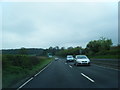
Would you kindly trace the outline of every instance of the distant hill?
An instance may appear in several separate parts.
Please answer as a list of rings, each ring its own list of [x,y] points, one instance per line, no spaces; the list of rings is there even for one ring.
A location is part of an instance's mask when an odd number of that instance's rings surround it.
[[[39,48],[41,49],[37,48],[27,48],[25,49],[28,56],[29,55],[41,55],[39,56],[44,55],[44,49]],[[20,49],[3,49],[2,52],[2,54],[20,54]]]

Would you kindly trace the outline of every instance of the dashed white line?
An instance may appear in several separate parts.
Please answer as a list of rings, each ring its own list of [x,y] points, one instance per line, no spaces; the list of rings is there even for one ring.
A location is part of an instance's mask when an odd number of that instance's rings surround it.
[[[65,64],[67,64],[66,62]]]
[[[68,66],[72,68],[72,66],[70,65]]]
[[[82,73],[80,74],[92,82],[96,82],[84,74]]]

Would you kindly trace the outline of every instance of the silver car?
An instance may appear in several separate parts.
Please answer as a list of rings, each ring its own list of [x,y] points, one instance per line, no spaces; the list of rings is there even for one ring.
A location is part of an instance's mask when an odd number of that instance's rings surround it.
[[[67,55],[66,62],[73,62],[74,61],[74,57],[71,55]]]
[[[78,66],[76,65],[90,65],[90,59],[85,55],[76,55],[74,63],[74,65]]]

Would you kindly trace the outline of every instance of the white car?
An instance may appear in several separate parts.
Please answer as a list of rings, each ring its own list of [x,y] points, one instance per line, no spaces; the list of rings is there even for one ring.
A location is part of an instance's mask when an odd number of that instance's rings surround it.
[[[47,56],[50,58],[52,58],[52,55]]]
[[[59,60],[59,58],[57,57],[55,57],[55,61]]]
[[[66,62],[74,61],[74,57],[71,55],[67,55]]]
[[[75,66],[80,65],[90,65],[90,59],[85,55],[76,55],[74,65],[77,65]]]

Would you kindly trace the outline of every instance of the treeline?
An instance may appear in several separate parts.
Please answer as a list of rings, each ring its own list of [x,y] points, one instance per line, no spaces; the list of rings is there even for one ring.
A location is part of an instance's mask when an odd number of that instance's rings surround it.
[[[40,56],[48,56],[48,53],[54,56],[54,55],[64,57],[66,57],[66,55],[71,54],[71,55],[84,54],[89,56],[93,56],[106,55],[114,55],[118,56],[116,55],[120,54],[120,45],[116,46],[113,46],[112,44],[112,40],[110,39],[106,39],[108,38],[101,37],[101,38],[97,40],[93,40],[89,42],[88,43],[85,48],[80,47],[82,46],[71,47],[65,48],[66,47],[61,47],[61,48],[57,46],[53,47],[49,47],[48,49],[41,49],[29,48],[13,49],[6,50],[2,50],[2,54],[11,54],[16,55],[14,54],[22,55],[20,54],[25,55]]]
[[[64,57],[69,54],[73,55],[74,56],[78,54],[84,54],[90,57],[97,56],[106,56],[104,55],[108,56],[109,59],[109,56],[114,56],[111,58],[120,58],[119,56],[120,52],[120,45],[116,46],[112,46],[112,40],[111,39],[103,38],[104,37],[101,38],[97,40],[93,40],[89,42],[88,43],[85,48],[79,47],[81,46],[75,47],[70,47],[66,49],[60,49],[56,54],[57,56],[61,56]]]
[[[49,47],[48,49],[44,49],[40,48],[41,49],[37,48],[25,48],[23,47],[19,49],[6,49],[0,50],[1,52],[2,50],[2,54],[11,55],[25,55],[38,56],[48,56],[48,53],[52,53],[50,54],[55,55],[57,51],[58,52],[60,50],[58,46],[54,47]]]
[[[82,47],[77,46],[77,47],[72,48],[74,47],[69,47],[66,49],[60,49],[56,54],[57,56],[66,57],[67,55],[71,55],[76,56],[74,55],[80,54],[80,50],[83,50]],[[83,53],[83,52],[82,51],[82,53]]]
[[[86,45],[85,52],[87,55],[94,55],[99,54],[97,55],[104,54],[105,54],[105,52],[110,50],[112,47],[112,40],[111,39],[107,39],[102,37],[103,38],[98,39],[100,40],[95,40],[91,41]]]
[[[18,55],[22,54],[36,56],[44,56],[45,55],[44,50],[44,49],[39,48],[41,49],[37,48],[25,48],[23,47],[19,49],[4,49],[2,50],[2,54],[7,54]]]

